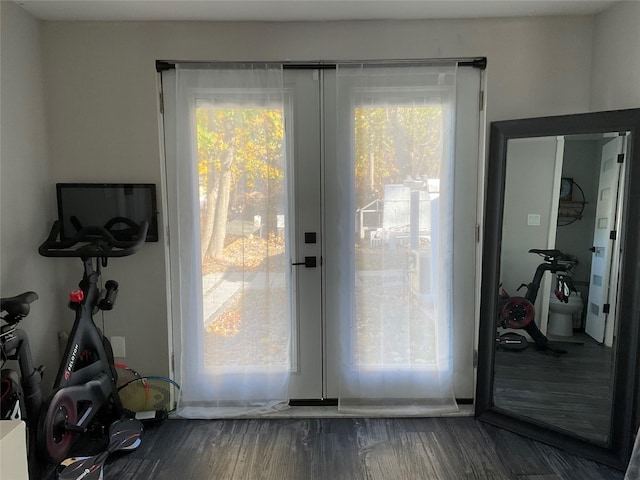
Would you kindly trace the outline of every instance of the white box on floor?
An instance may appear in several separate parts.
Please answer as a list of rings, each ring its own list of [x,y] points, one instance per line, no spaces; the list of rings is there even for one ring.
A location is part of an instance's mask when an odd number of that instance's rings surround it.
[[[28,473],[26,437],[26,433],[25,422],[18,420],[2,420],[0,423],[0,479],[5,480],[29,480]]]

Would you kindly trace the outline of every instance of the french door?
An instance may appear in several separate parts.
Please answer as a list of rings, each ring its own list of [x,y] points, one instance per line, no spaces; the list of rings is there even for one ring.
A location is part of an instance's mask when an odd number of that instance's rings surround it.
[[[190,298],[202,305],[200,327],[190,334],[176,324],[177,350],[184,357],[185,345],[195,344],[201,368],[227,369],[230,375],[240,367],[260,368],[256,361],[289,369],[289,399],[339,398],[345,356],[362,368],[400,377],[416,366],[426,369],[443,348],[450,353],[454,395],[460,399],[473,397],[473,346],[475,326],[479,180],[480,176],[479,147],[482,112],[479,106],[481,71],[471,68],[459,68],[449,111],[424,102],[426,93],[401,85],[389,103],[378,103],[374,95],[340,106],[335,68],[284,68],[284,88],[280,103],[262,98],[248,103],[233,100],[235,89],[225,89],[226,101],[202,101],[193,120],[194,150],[198,150],[197,177],[198,202],[193,204],[193,217],[199,219],[202,284],[199,294]],[[439,336],[438,346],[420,316],[437,279],[437,271],[429,266],[449,254],[452,283],[451,328]],[[448,194],[452,211],[450,241],[435,248],[433,214],[446,189],[437,176],[444,135],[438,129],[445,116],[453,122],[455,133],[447,141],[455,159]],[[377,129],[388,130],[396,129],[392,142],[366,143]],[[215,240],[215,216],[220,223],[220,207],[225,211],[223,236]],[[180,283],[180,263],[172,253],[173,283]],[[236,159],[223,166],[223,148],[233,152]],[[223,137],[232,130],[236,127],[232,149]],[[180,167],[167,168],[168,184]],[[268,164],[263,159],[270,148],[274,161]],[[349,297],[352,303],[346,312],[343,299]],[[219,202],[225,184],[225,203]],[[347,148],[335,148],[340,141]]]

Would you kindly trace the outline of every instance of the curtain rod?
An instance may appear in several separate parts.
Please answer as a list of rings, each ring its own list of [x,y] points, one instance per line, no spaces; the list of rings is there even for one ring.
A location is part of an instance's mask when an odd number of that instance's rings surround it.
[[[256,63],[281,63],[284,69],[335,69],[338,64],[344,64],[349,65],[360,64],[381,66],[424,65],[436,65],[457,62],[457,66],[477,68],[483,70],[487,67],[487,57],[457,59],[456,58],[434,59],[394,60],[342,61],[304,62],[215,62],[189,61],[178,61],[156,60],[156,71],[159,72],[175,69],[176,64],[189,64],[193,65],[218,63],[233,64]]]

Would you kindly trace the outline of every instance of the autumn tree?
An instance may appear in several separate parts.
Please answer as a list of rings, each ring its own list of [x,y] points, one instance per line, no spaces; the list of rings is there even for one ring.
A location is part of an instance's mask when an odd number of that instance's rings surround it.
[[[442,143],[442,109],[438,106],[373,106],[355,108],[355,178],[358,206],[362,206],[376,199],[382,199],[385,185],[391,183],[400,183],[406,178],[416,178],[426,176],[430,178],[439,178]]]
[[[198,167],[200,182],[200,195],[205,199],[201,214],[201,226],[202,254],[217,258],[221,257],[225,239],[231,198],[239,198],[236,203],[242,204],[249,198],[274,198],[281,194],[284,175],[283,143],[284,139],[284,127],[280,110],[262,108],[197,108]]]
[[[275,230],[278,208],[283,208],[278,201],[284,190],[284,123],[281,110],[265,108],[219,108],[204,106],[197,109],[198,166],[200,181],[200,193],[203,203],[201,214],[202,255],[218,258],[222,255],[230,210],[243,210],[250,201],[259,206],[268,230]],[[385,184],[400,183],[405,179],[421,177],[438,178],[442,146],[442,109],[438,106],[373,106],[355,108],[355,177],[358,206],[362,206],[373,200],[383,198]]]

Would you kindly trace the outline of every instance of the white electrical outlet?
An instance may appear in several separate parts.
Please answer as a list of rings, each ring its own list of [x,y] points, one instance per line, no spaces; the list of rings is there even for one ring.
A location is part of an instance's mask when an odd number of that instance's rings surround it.
[[[125,337],[119,336],[111,336],[110,339],[114,357],[118,357],[121,358],[126,357]]]
[[[541,222],[541,216],[538,214],[528,214],[528,218],[527,225],[530,226],[540,226]]]

